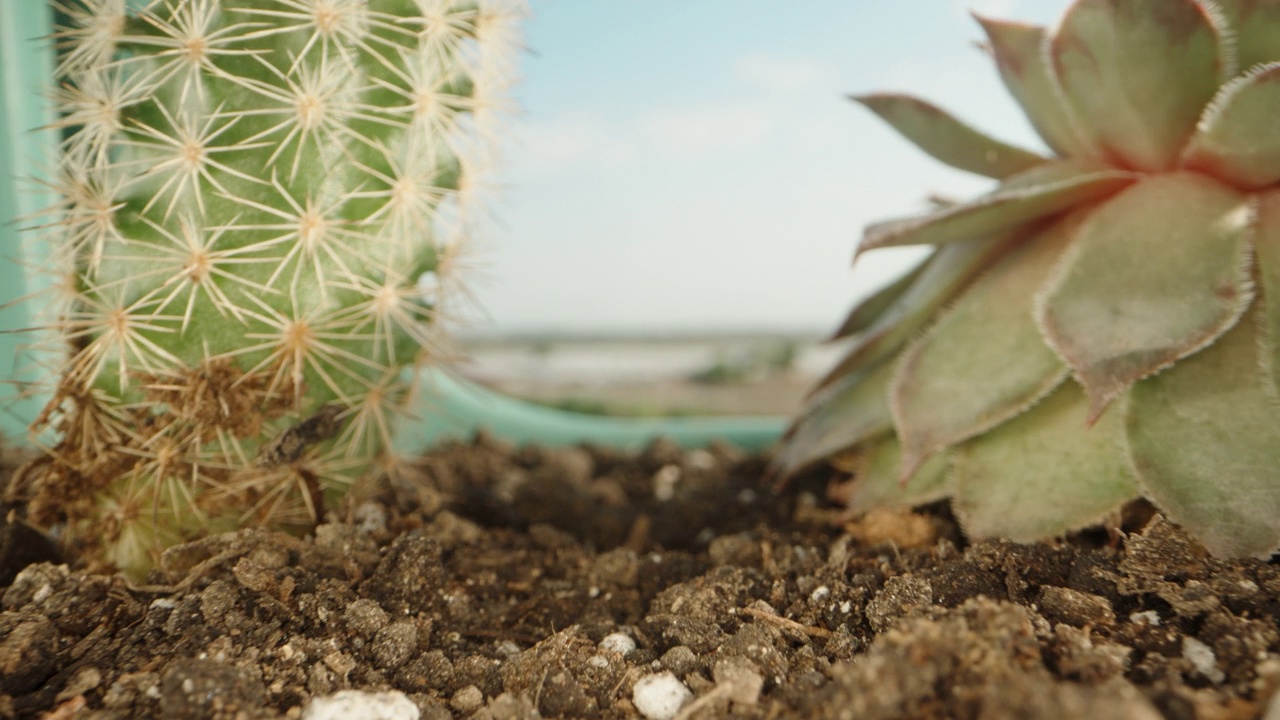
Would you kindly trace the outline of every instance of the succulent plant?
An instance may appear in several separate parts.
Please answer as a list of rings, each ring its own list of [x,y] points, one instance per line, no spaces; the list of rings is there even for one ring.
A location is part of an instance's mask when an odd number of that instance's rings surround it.
[[[490,157],[490,119],[513,67],[515,3],[489,0],[84,0],[57,5],[66,25],[56,30],[60,164],[50,183],[61,199],[42,231],[56,260],[57,330],[69,350],[53,400],[36,424],[59,430],[57,446],[24,473],[30,516],[120,568],[139,574],[165,545],[244,522],[299,529],[316,521],[324,506],[385,459],[391,425],[411,392],[413,364],[432,359],[442,308],[477,179]]]
[[[785,474],[826,461],[853,474],[848,490],[851,511],[948,499],[970,537],[1003,536],[1020,542],[1049,537],[1099,522],[1135,498],[1147,498],[1219,556],[1267,555],[1280,547],[1280,93],[1280,7],[1275,0],[1076,0],[1054,30],[979,17],[1001,76],[1052,153],[1047,157],[993,140],[924,101],[888,93],[855,98],[932,156],[948,164],[998,180],[995,189],[971,201],[868,227],[857,252],[915,244],[936,246],[921,266],[858,304],[836,335],[853,336],[849,353],[812,393],[792,426],[776,463]]]

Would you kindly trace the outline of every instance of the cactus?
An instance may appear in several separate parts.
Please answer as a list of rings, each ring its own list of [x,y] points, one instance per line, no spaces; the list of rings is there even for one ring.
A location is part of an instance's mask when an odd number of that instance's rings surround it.
[[[837,335],[854,337],[848,355],[815,390],[791,428],[777,465],[786,474],[826,461],[851,472],[850,511],[947,499],[971,537],[1002,536],[1023,542],[1053,536],[1102,521],[1132,499],[1144,496],[1218,555],[1267,555],[1280,547],[1280,72],[1280,3],[1249,0],[1076,0],[1055,30],[980,18],[1002,78],[1054,155],[1047,157],[991,139],[923,101],[886,93],[855,98],[936,159],[998,180],[995,190],[973,201],[869,227],[857,252],[913,244],[936,246],[922,266],[856,307]]]
[[[151,0],[135,11],[122,0],[83,0],[58,6],[65,23],[56,31],[60,162],[51,184],[61,200],[42,231],[58,261],[55,328],[68,349],[54,398],[36,424],[58,430],[57,446],[24,474],[31,520],[63,527],[66,538],[97,558],[138,575],[165,546],[204,533],[254,522],[292,530],[313,524],[332,500],[386,460],[391,426],[412,392],[411,367],[439,356],[439,329],[477,180],[492,155],[491,119],[512,71],[518,5],[500,0]]]

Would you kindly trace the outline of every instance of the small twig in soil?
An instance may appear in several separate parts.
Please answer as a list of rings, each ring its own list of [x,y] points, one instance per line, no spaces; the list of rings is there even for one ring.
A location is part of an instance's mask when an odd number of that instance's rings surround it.
[[[761,557],[761,566],[767,573],[777,575],[777,566],[774,559],[772,543],[767,540],[760,541]]]
[[[249,547],[236,546],[218,553],[199,563],[179,582],[171,585],[136,585],[127,582],[126,587],[132,592],[138,594],[176,594],[189,589],[200,579],[211,571],[222,565],[231,559],[246,555],[255,548]]]
[[[675,717],[674,720],[688,720],[693,717],[696,713],[722,698],[730,698],[735,688],[729,685],[718,685],[707,693],[682,708]]]
[[[80,711],[87,706],[87,699],[81,694],[61,702],[54,709],[42,716],[46,720],[68,720],[78,715]]]
[[[652,517],[645,512],[637,515],[630,528],[622,547],[634,552],[638,555],[642,554],[651,543]]]
[[[535,711],[535,713],[540,705],[540,700],[542,692],[544,688],[545,682],[550,672],[551,668],[547,668],[545,668],[540,678],[534,695],[533,704]]]
[[[633,666],[627,668],[618,681],[608,693],[608,697],[619,698],[619,691],[628,680],[634,680],[637,676],[641,674],[640,670]]]
[[[775,624],[781,627],[802,633],[810,637],[825,639],[832,637],[833,632],[824,628],[813,626],[808,626],[776,614],[753,608],[745,607],[739,608],[738,612],[754,618]]]

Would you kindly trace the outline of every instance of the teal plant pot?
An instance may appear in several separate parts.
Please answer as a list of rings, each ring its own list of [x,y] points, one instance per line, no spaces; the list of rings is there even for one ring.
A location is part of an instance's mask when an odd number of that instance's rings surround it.
[[[41,391],[42,381],[48,382],[49,369],[33,351],[37,336],[24,330],[40,325],[36,305],[26,300],[47,286],[50,279],[31,271],[45,249],[36,244],[33,234],[22,232],[22,228],[48,221],[39,214],[53,200],[50,194],[42,191],[37,179],[54,166],[56,147],[49,133],[36,131],[53,121],[51,110],[43,95],[53,73],[53,50],[47,37],[52,21],[52,9],[42,1],[0,2],[0,382],[0,436],[9,443],[25,437],[28,426],[49,398]]]

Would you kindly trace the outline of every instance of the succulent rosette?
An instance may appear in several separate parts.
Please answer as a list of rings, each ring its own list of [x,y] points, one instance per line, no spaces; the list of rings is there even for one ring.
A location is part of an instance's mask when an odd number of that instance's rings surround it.
[[[829,460],[852,473],[850,511],[949,499],[970,537],[1002,536],[1021,542],[1049,537],[1102,521],[1136,498],[1145,497],[1219,556],[1266,556],[1280,547],[1280,132],[1280,1],[1261,0],[1077,0],[1054,29],[980,18],[1002,78],[1053,155],[1048,157],[991,139],[924,101],[882,93],[855,98],[932,156],[950,165],[998,180],[995,190],[968,202],[868,227],[857,253],[893,246],[933,245],[922,265],[857,305],[837,332],[852,348],[806,401],[776,462],[786,474]]]

